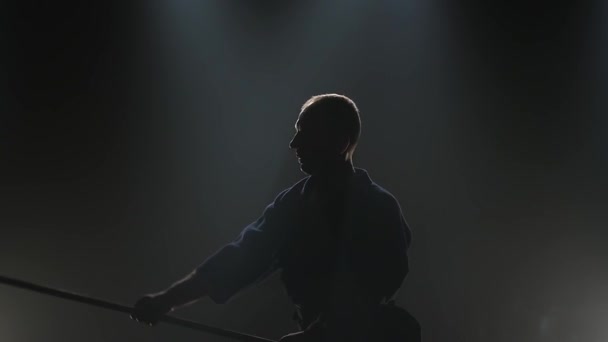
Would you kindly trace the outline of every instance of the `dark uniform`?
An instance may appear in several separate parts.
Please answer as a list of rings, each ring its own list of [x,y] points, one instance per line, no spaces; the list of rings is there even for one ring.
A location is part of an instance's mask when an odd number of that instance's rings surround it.
[[[244,288],[258,282],[277,270],[281,270],[281,277],[288,295],[296,306],[298,322],[303,330],[316,321],[337,331],[365,329],[365,324],[376,306],[383,301],[392,297],[400,286],[408,271],[407,250],[411,240],[411,233],[404,219],[398,202],[390,193],[373,182],[365,170],[355,167],[355,174],[347,180],[343,186],[336,186],[325,193],[317,193],[313,177],[307,177],[280,193],[259,218],[244,229],[236,240],[223,247],[197,268],[197,276],[203,277],[210,286],[209,295],[215,303],[224,303]]]

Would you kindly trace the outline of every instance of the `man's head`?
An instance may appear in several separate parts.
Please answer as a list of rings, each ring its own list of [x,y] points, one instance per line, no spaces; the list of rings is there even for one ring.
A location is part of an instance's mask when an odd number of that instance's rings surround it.
[[[336,94],[315,95],[303,104],[295,126],[296,133],[289,146],[296,151],[301,166],[301,170],[308,174],[314,174],[326,169],[348,162],[352,162],[352,157],[359,138],[361,125],[358,108],[352,100],[345,96]]]

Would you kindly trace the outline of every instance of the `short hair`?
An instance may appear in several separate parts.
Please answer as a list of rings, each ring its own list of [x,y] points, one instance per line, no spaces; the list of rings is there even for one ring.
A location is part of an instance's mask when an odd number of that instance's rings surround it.
[[[343,95],[331,93],[318,95],[312,97],[304,103],[301,109],[301,113],[308,112],[323,113],[324,119],[335,129],[346,135],[350,141],[349,151],[352,155],[360,136],[361,128],[361,123],[359,110],[353,100]]]

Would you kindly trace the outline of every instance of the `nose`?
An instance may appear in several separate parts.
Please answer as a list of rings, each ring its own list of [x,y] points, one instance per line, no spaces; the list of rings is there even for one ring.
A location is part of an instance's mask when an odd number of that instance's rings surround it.
[[[292,139],[289,144],[289,148],[292,149],[296,149],[298,147],[297,144],[297,143],[299,139],[299,135],[297,132]]]

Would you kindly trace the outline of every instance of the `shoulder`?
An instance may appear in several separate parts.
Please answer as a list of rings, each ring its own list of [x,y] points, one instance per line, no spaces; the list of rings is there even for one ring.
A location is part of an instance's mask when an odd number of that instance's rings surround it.
[[[384,188],[373,182],[370,185],[368,193],[368,202],[366,206],[370,211],[366,214],[372,220],[386,223],[388,227],[400,228],[398,230],[390,229],[386,230],[394,233],[398,232],[399,236],[391,234],[392,238],[400,239],[404,239],[406,248],[409,246],[412,238],[412,234],[408,225],[403,216],[402,210],[398,200],[394,195]]]
[[[376,208],[400,209],[399,203],[395,196],[386,189],[374,181],[366,170],[361,168],[355,168],[355,176],[354,181],[355,189],[355,193],[357,197],[362,200],[365,207]]]
[[[369,186],[368,191],[366,191],[366,201],[370,208],[383,212],[401,213],[401,207],[396,197],[386,189],[373,181]]]

